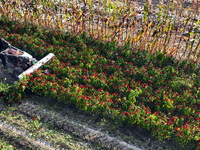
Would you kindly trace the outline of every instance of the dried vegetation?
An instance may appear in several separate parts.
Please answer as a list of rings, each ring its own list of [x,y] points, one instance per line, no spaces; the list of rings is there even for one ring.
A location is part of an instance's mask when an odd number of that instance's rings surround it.
[[[120,44],[128,43],[132,44],[133,48],[142,50],[145,49],[152,53],[158,51],[162,51],[179,59],[190,59],[199,62],[200,60],[200,19],[200,5],[198,0],[175,0],[171,1],[169,0],[157,1],[125,0],[65,0],[67,1],[59,0],[13,0],[1,0],[0,2],[1,16],[5,15],[14,20],[28,21],[28,22],[45,26],[51,28],[57,28],[62,29],[77,35],[83,32],[86,32],[93,37],[107,41],[115,41]]]

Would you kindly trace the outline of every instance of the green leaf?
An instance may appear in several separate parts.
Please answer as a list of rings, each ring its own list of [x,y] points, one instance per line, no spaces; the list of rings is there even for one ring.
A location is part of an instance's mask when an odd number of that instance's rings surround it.
[[[154,121],[157,117],[155,115],[150,115],[150,116]]]

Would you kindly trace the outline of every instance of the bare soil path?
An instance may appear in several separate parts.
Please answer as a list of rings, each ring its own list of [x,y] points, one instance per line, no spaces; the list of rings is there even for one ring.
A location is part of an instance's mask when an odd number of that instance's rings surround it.
[[[0,106],[0,134],[8,137],[12,139],[19,145],[19,144],[30,149],[92,149],[97,150],[102,149],[137,150],[146,149],[153,150],[157,149],[164,150],[172,150],[176,149],[175,145],[170,142],[160,142],[151,137],[148,132],[140,131],[138,127],[129,127],[125,125],[121,125],[117,122],[108,118],[107,119],[83,112],[71,106],[64,105],[52,99],[45,97],[33,95],[29,95],[26,101],[19,105],[15,105],[11,107],[6,107],[2,103]]]

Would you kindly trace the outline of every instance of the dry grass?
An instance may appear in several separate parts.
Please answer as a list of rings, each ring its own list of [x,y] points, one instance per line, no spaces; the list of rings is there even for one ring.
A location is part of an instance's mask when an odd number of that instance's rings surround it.
[[[56,28],[63,29],[77,35],[85,31],[90,35],[98,39],[109,41],[115,41],[121,44],[128,42],[132,45],[134,49],[145,49],[152,53],[158,51],[162,51],[179,59],[191,59],[194,61],[200,61],[200,13],[199,2],[196,0],[191,0],[190,5],[186,5],[183,0],[178,0],[161,2],[155,6],[151,0],[146,1],[141,9],[138,6],[138,1],[124,0],[65,0],[65,3],[60,0],[53,3],[52,0],[36,0],[38,1],[30,0],[0,0],[0,6],[1,16],[6,15],[9,19],[26,21],[51,28]]]

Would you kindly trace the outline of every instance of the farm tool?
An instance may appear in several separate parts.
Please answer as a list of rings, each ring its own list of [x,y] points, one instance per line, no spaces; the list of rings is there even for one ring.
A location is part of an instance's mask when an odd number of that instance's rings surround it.
[[[7,62],[8,62],[14,66],[13,72],[13,76],[16,78],[20,79],[24,77],[22,76],[29,74],[33,72],[43,65],[44,63],[48,62],[51,58],[55,56],[53,53],[50,53],[39,61],[31,55],[28,53],[17,48],[13,46],[7,41],[1,37],[0,38],[0,58],[2,61],[3,66],[6,68],[8,67]]]

